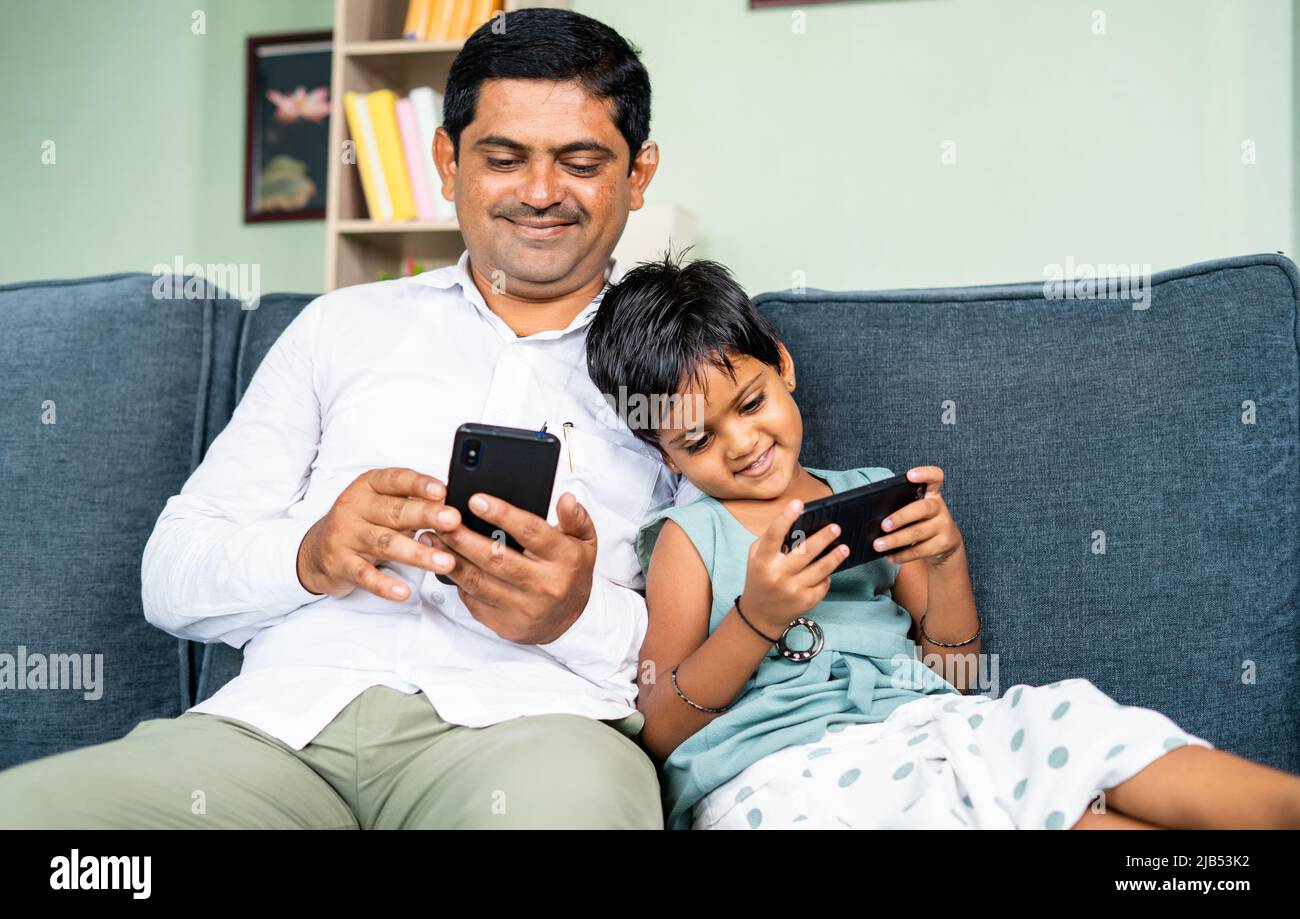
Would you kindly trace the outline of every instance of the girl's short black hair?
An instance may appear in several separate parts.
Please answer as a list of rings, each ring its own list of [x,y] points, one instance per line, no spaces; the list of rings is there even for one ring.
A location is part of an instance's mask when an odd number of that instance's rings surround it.
[[[637,155],[650,133],[651,82],[637,50],[612,28],[591,17],[560,8],[526,8],[505,13],[478,27],[466,41],[450,67],[445,92],[443,125],[452,140],[455,159],[458,163],[462,131],[473,121],[481,83],[493,78],[549,80],[559,82],[578,81],[592,98],[613,100],[613,120],[630,148],[628,175]]]
[[[726,372],[735,381],[735,371],[728,354],[749,356],[780,370],[779,336],[770,321],[762,315],[724,266],[711,260],[682,261],[688,248],[674,260],[670,251],[659,261],[642,263],[627,272],[618,283],[608,288],[588,329],[586,347],[589,377],[626,423],[627,419],[618,391],[652,400],[671,396],[703,384],[706,363]],[[644,443],[659,447],[657,426],[628,425],[634,435]]]

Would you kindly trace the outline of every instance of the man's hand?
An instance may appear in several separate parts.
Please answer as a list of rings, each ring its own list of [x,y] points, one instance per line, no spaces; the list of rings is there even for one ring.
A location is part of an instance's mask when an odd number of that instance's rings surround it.
[[[343,598],[358,587],[382,597],[401,600],[410,591],[401,580],[382,574],[374,565],[380,559],[433,569],[430,550],[409,535],[422,528],[449,526],[435,516],[444,509],[445,485],[440,480],[405,467],[369,470],[358,477],[340,494],[329,512],[308,531],[299,547],[296,570],[300,583],[309,592]],[[459,524],[459,515],[452,510],[451,526]]]
[[[503,539],[491,539],[461,525],[452,529],[440,524],[437,535],[428,534],[437,551],[434,556],[434,570],[455,580],[460,596],[472,615],[506,640],[529,644],[542,644],[556,640],[579,618],[589,599],[598,540],[592,519],[572,493],[564,492],[555,506],[559,527],[552,527],[546,520],[492,496],[477,494],[470,498],[474,514],[509,534],[526,550],[521,553],[509,547]]]

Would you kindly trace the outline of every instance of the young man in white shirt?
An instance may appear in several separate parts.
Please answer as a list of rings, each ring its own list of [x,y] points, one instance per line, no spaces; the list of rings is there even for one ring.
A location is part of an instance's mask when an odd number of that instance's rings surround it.
[[[452,65],[434,156],[467,246],[458,264],[411,278],[340,289],[313,300],[287,327],[259,367],[229,424],[161,515],[142,559],[144,610],[150,621],[176,636],[244,648],[241,675],[178,718],[147,720],[120,740],[27,763],[0,774],[0,825],[57,827],[663,827],[656,770],[637,744],[636,662],[645,627],[644,582],[631,545],[639,522],[661,505],[694,497],[626,428],[586,374],[585,331],[606,285],[618,277],[610,255],[657,168],[657,147],[648,138],[651,85],[635,51],[613,29],[567,10],[531,9],[507,14],[503,31],[479,28]],[[466,421],[551,430],[565,440],[548,522],[493,498],[479,516],[500,525],[530,550],[526,556],[471,531],[442,502],[454,431]]]

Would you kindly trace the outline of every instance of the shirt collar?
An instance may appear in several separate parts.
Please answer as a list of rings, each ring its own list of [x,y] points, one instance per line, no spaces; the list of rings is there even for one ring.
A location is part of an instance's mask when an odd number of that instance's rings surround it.
[[[475,306],[483,316],[508,338],[518,338],[505,322],[487,306],[472,276],[469,265],[469,251],[465,249],[455,264],[432,270],[416,276],[413,280],[431,287],[449,290],[459,286],[463,297]],[[558,337],[581,328],[590,322],[610,285],[616,284],[626,271],[615,258],[611,258],[606,269],[605,285],[588,306],[578,313],[565,329],[540,332],[528,337],[537,339]]]

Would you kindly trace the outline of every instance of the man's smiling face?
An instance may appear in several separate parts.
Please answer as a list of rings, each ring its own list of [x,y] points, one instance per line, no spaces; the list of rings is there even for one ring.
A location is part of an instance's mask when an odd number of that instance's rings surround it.
[[[568,292],[602,273],[626,225],[628,212],[642,207],[644,190],[655,170],[658,150],[647,142],[628,175],[629,148],[613,118],[614,102],[591,97],[577,82],[491,78],[480,86],[473,119],[460,134],[459,163],[453,161],[450,138],[439,128],[435,152],[446,190],[453,191],[460,228],[477,270],[490,279],[495,271],[504,272],[508,292],[530,298]]]

